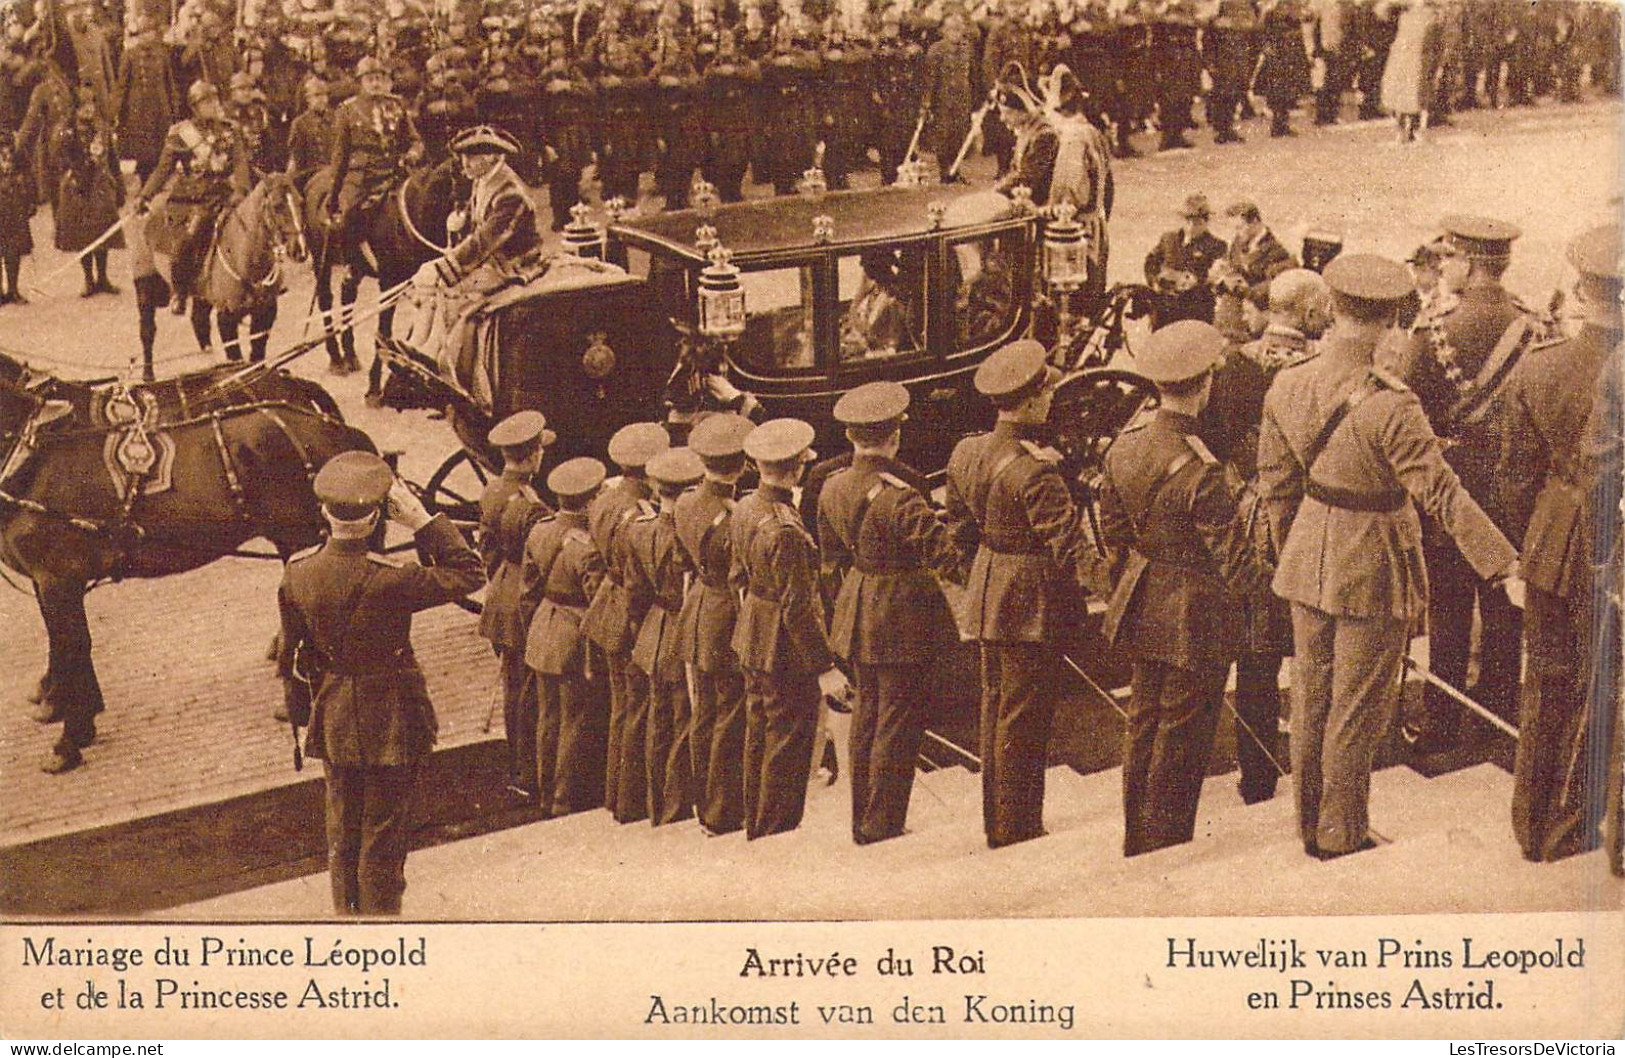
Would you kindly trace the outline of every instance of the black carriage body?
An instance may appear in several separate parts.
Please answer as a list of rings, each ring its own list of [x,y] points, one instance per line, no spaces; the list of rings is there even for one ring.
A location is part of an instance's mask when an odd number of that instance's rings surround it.
[[[645,280],[628,276],[607,276],[585,285],[545,292],[499,309],[497,378],[491,415],[467,403],[454,409],[453,423],[464,448],[492,470],[500,468],[500,459],[484,439],[492,424],[519,410],[541,410],[559,439],[546,458],[549,466],[578,455],[604,458],[610,435],[628,423],[662,418],[661,392],[675,365],[677,334],[669,318],[656,303]]]
[[[992,351],[1029,332],[1039,217],[1015,210],[990,193],[930,187],[857,191],[725,205],[710,212],[685,209],[612,226],[609,253],[645,276],[670,316],[697,324],[697,280],[708,259],[696,241],[696,229],[709,225],[741,274],[746,293],[747,331],[728,347],[726,370],[732,383],[760,399],[767,417],[794,416],[814,425],[820,451],[833,454],[846,446],[832,409],[842,394],[864,383],[888,379],[908,386],[912,398],[901,458],[939,482],[954,444],[966,434],[990,428],[994,410],[973,390],[973,373]],[[854,341],[850,318],[872,261],[885,261],[898,294],[892,322],[901,339],[882,348],[866,348]],[[934,224],[933,209],[971,218],[966,222]],[[814,235],[816,217],[832,223],[833,235],[826,240]]]

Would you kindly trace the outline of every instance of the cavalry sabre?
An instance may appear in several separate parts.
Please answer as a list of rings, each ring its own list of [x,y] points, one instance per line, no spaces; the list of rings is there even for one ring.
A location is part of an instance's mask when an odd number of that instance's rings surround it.
[[[47,298],[52,296],[41,286],[67,273],[84,258],[98,249],[124,228],[127,223],[137,215],[133,210],[124,214],[91,243],[77,253],[65,264],[42,277],[35,283],[30,284],[30,292]]]

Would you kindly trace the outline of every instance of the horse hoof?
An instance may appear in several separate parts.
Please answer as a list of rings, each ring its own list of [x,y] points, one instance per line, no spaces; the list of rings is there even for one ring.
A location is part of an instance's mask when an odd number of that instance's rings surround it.
[[[364,403],[369,407],[374,408],[378,408],[382,407],[384,402],[382,392],[378,390],[369,390],[364,396]]]
[[[51,724],[63,722],[64,714],[59,707],[49,703],[39,702],[31,713],[31,718],[38,724]]]
[[[83,756],[77,748],[70,746],[58,746],[53,748],[41,764],[41,770],[48,774],[61,774],[72,770],[80,766],[83,762]]]

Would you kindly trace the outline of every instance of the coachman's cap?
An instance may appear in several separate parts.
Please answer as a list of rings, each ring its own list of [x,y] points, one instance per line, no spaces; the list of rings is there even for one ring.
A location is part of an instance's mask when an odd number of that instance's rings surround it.
[[[463,130],[451,142],[451,149],[459,154],[496,153],[512,155],[519,153],[519,146],[515,140],[505,132],[488,125],[480,125]]]
[[[1451,242],[1472,258],[1499,260],[1510,257],[1511,243],[1523,233],[1514,225],[1503,221],[1474,215],[1450,214],[1441,219],[1441,225]]]
[[[670,448],[670,439],[665,427],[657,423],[641,422],[627,425],[618,430],[610,439],[607,450],[610,458],[616,465],[624,469],[643,469],[654,456]]]
[[[1213,369],[1223,355],[1227,344],[1223,334],[1211,324],[1196,320],[1184,320],[1172,323],[1152,333],[1133,358],[1133,369],[1154,383],[1171,384],[1192,380]]]
[[[1326,266],[1323,276],[1332,291],[1341,296],[1368,301],[1386,302],[1404,300],[1413,291],[1413,284],[1404,266],[1380,256],[1371,254],[1350,254],[1340,256]]]
[[[689,448],[700,457],[707,460],[736,457],[744,453],[744,441],[754,428],[754,424],[747,418],[736,413],[726,413],[707,416],[694,426],[689,435]]]
[[[1211,217],[1212,211],[1208,200],[1204,194],[1192,194],[1186,198],[1179,212],[1180,217],[1191,218],[1199,217],[1205,219]]]
[[[1045,348],[1034,339],[1022,339],[1002,347],[987,358],[976,371],[974,381],[977,391],[997,402],[1012,399],[1044,384],[1052,384],[1059,379],[1059,372],[1047,364]]]
[[[538,410],[522,410],[505,418],[492,427],[487,436],[487,440],[492,446],[503,448],[525,445],[531,441],[540,438],[543,448],[552,444],[557,438],[554,432],[546,428],[546,417]]]
[[[647,467],[648,476],[659,485],[668,488],[686,488],[696,484],[704,477],[704,465],[699,456],[688,447],[674,447],[659,453],[649,460]]]
[[[859,386],[842,396],[836,403],[833,410],[835,419],[847,427],[875,429],[880,427],[893,428],[904,420],[910,397],[906,387],[894,381],[878,381]]]
[[[1625,259],[1622,255],[1621,232],[1619,224],[1609,224],[1588,230],[1570,242],[1566,254],[1568,260],[1582,275],[1618,281],[1625,277]]]
[[[313,490],[319,502],[325,506],[340,509],[343,515],[359,516],[363,509],[381,504],[388,494],[394,478],[392,471],[382,458],[371,452],[353,449],[334,456],[322,466],[313,481]]]
[[[791,418],[781,418],[766,422],[754,428],[744,441],[744,453],[759,463],[782,463],[796,461],[809,462],[816,458],[816,454],[810,447],[815,436],[815,429],[806,422]]]
[[[606,469],[600,461],[591,457],[577,457],[560,464],[551,471],[546,482],[548,489],[559,499],[568,499],[589,495],[596,491],[606,478]]]

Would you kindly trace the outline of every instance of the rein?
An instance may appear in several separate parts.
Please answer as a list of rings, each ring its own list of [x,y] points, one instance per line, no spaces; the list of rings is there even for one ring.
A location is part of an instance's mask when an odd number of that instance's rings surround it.
[[[449,247],[437,245],[426,237],[417,227],[407,203],[407,187],[415,177],[409,174],[406,179],[401,181],[396,193],[398,209],[405,227],[410,235],[418,242],[437,255],[448,253]]]

